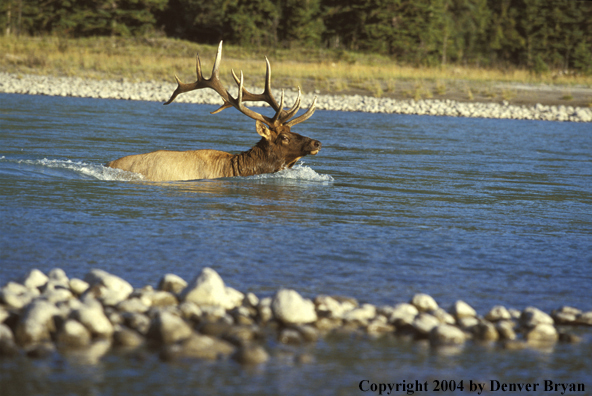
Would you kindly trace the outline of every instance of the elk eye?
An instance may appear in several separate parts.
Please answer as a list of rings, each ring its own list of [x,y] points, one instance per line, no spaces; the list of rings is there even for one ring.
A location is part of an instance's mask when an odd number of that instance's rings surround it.
[[[289,138],[287,136],[283,136],[282,139],[282,143],[287,143],[289,142]]]

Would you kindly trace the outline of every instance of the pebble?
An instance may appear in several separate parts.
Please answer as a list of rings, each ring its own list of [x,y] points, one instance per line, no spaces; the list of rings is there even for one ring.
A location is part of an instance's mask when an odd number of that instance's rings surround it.
[[[19,283],[9,282],[0,289],[0,357],[24,355],[33,358],[46,358],[61,353],[91,364],[99,362],[112,347],[139,348],[146,351],[159,350],[161,359],[166,361],[181,358],[208,359],[231,358],[243,365],[259,365],[278,358],[282,352],[267,353],[267,347],[294,351],[295,356],[311,356],[303,351],[332,333],[350,340],[361,338],[373,339],[398,335],[401,343],[427,339],[433,348],[457,348],[471,340],[496,343],[506,349],[532,348],[551,352],[556,342],[572,343],[583,342],[583,336],[572,334],[566,326],[592,325],[592,313],[565,306],[553,311],[552,316],[534,307],[528,307],[521,312],[495,305],[483,319],[469,304],[457,300],[447,311],[439,307],[433,298],[426,294],[415,294],[410,302],[377,307],[348,297],[320,295],[311,300],[290,289],[280,289],[271,297],[260,298],[252,293],[244,294],[227,286],[215,270],[205,267],[190,285],[170,273],[161,278],[156,289],[149,285],[135,290],[124,279],[100,270],[93,270],[80,282],[68,278],[64,271],[56,268],[46,275],[37,270],[30,271]]]
[[[302,95],[302,107],[308,107],[312,102],[314,95],[318,96],[316,108],[322,110],[357,112],[446,116],[463,117],[581,122],[592,122],[592,109],[588,108],[567,106],[548,106],[539,104],[528,106],[511,105],[505,100],[500,103],[468,103],[451,100],[399,100],[356,95],[321,95],[311,92]],[[124,80],[104,80],[100,81],[73,77],[57,77],[0,73],[0,92],[21,94],[101,98],[166,102],[176,87],[174,83],[146,82],[132,82]],[[210,90],[199,90],[180,95],[175,102],[221,105],[220,95]],[[296,98],[297,92],[285,91],[286,103],[292,103]],[[280,97],[281,90],[272,90],[275,97]],[[233,86],[229,91],[236,96],[237,88]],[[250,87],[251,92],[259,89]]]

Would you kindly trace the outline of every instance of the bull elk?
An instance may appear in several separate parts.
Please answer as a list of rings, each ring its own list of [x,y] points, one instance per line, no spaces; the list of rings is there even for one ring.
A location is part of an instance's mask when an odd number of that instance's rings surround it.
[[[203,88],[210,88],[219,94],[223,101],[222,106],[210,114],[215,114],[231,106],[256,121],[256,131],[263,138],[249,150],[238,154],[232,154],[222,151],[206,149],[186,151],[159,150],[150,153],[131,155],[109,162],[106,166],[142,174],[145,179],[152,181],[164,181],[206,179],[239,176],[246,176],[275,172],[291,167],[301,158],[309,154],[316,155],[322,147],[319,141],[291,132],[291,127],[310,118],[315,111],[316,97],[307,111],[299,117],[289,120],[297,114],[300,107],[301,99],[300,88],[294,105],[288,110],[284,110],[284,91],[278,104],[271,92],[271,70],[269,62],[266,57],[266,76],[264,92],[260,94],[252,94],[244,88],[242,70],[239,78],[232,70],[232,75],[238,86],[238,95],[235,99],[223,86],[219,79],[219,68],[222,51],[222,43],[220,41],[210,79],[204,79],[198,54],[196,61],[197,80],[193,83],[183,83],[175,76],[178,86],[165,105],[170,104],[179,94]],[[275,115],[270,118],[245,107],[246,102],[264,101],[275,111]]]

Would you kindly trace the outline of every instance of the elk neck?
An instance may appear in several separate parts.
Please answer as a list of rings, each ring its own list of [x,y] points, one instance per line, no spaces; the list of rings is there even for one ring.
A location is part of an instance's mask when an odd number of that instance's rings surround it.
[[[248,176],[266,173],[274,173],[284,168],[285,162],[283,158],[271,149],[271,144],[263,137],[256,145],[247,151],[234,155],[231,159],[231,164],[234,176]]]

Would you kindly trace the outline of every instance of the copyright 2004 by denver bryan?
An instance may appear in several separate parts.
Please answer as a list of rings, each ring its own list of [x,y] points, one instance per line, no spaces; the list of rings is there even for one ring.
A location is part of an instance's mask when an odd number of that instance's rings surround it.
[[[440,380],[426,381],[422,382],[417,380],[405,380],[389,383],[379,383],[368,380],[362,380],[358,383],[358,387],[361,392],[369,394],[388,395],[397,395],[432,394],[436,392],[449,392],[460,393],[464,392],[478,395],[485,394],[498,394],[523,392],[525,394],[574,395],[585,395],[587,387],[584,383],[568,383],[556,382],[552,380],[544,380],[537,382],[505,382],[493,379],[485,382],[481,382],[472,380]]]

